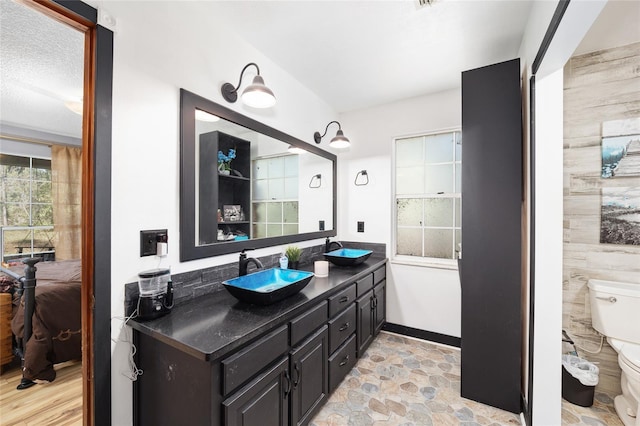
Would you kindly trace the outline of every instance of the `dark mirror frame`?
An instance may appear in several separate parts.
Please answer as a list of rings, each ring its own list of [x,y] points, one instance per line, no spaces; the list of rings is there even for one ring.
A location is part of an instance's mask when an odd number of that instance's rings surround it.
[[[284,133],[184,89],[180,89],[180,246],[180,262],[237,252],[250,248],[260,248],[334,236],[336,235],[337,209],[337,156]],[[195,177],[197,168],[196,161],[195,109],[203,110],[231,122],[278,140],[284,143],[302,148],[307,151],[330,160],[333,165],[333,229],[329,230],[249,240],[223,242],[206,245],[196,245],[195,228],[196,213],[195,206]]]

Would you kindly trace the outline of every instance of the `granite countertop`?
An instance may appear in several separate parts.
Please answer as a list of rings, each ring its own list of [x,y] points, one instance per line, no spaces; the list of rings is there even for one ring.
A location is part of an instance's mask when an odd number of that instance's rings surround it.
[[[217,359],[236,348],[241,346],[275,326],[291,319],[309,307],[377,269],[388,261],[384,256],[374,253],[366,262],[353,267],[341,267],[330,264],[329,277],[314,277],[300,293],[269,306],[254,306],[239,301],[225,290],[210,294],[174,307],[169,315],[150,321],[140,322],[132,319],[128,324],[137,331],[157,339],[199,359],[210,361]],[[300,266],[300,270],[313,271],[313,264]]]

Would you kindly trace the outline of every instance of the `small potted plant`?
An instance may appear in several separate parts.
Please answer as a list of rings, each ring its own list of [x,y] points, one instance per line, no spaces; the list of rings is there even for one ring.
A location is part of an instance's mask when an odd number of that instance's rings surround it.
[[[285,250],[285,255],[288,259],[289,268],[292,269],[297,269],[299,265],[300,257],[302,252],[300,248],[296,246],[290,246]]]

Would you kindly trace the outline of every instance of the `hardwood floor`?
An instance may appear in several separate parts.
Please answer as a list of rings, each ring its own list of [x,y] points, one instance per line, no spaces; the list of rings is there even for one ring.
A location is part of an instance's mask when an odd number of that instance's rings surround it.
[[[4,426],[31,425],[54,425],[58,426],[75,425],[82,425],[82,361],[71,361],[54,366],[58,375],[53,383],[43,382],[24,390],[18,391],[16,387],[21,378],[21,372],[19,367],[10,370],[0,376],[0,424]]]

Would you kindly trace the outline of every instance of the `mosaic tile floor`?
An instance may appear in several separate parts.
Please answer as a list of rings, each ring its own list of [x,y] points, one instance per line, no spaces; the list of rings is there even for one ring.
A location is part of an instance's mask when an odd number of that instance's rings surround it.
[[[616,413],[612,398],[605,394],[596,392],[594,398],[594,404],[590,407],[583,407],[570,403],[563,399],[562,402],[562,425],[589,426],[625,426]]]
[[[435,426],[461,425],[470,426],[493,426],[520,425],[520,416],[460,397],[460,350],[388,333],[382,332],[373,342],[365,354],[330,397],[326,404],[311,422],[312,426],[370,425]],[[563,400],[562,421],[566,425],[613,426],[622,425],[615,414],[611,398],[602,394],[597,394],[594,406],[590,408],[578,407]]]

